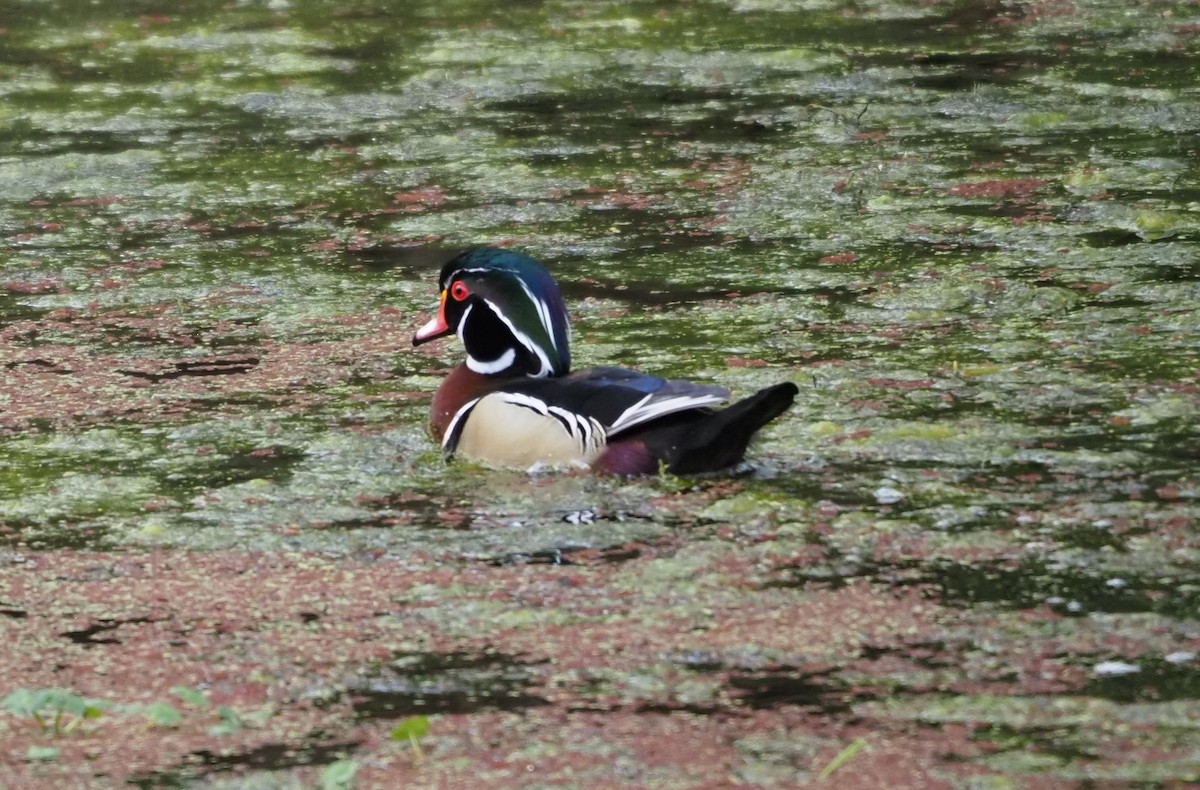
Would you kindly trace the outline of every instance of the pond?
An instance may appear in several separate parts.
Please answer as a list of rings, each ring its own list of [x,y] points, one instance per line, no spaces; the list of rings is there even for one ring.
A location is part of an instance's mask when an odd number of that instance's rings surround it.
[[[493,786],[793,786],[823,777],[857,786],[1040,787],[1074,783],[1168,785],[1200,781],[1200,463],[1200,10],[1192,2],[1100,0],[698,0],[694,2],[395,0],[92,3],[79,0],[0,0],[0,637],[0,696],[58,687],[97,705],[63,713],[72,730],[11,695],[0,723],[0,783],[168,786],[447,786],[481,779]],[[576,367],[613,364],[730,387],[739,395],[787,379],[801,388],[795,407],[760,434],[744,477],[623,479],[501,471],[445,461],[426,431],[431,393],[463,353],[457,339],[411,348],[411,336],[437,306],[437,270],[455,251],[480,244],[513,247],[547,262],[569,301]],[[395,728],[425,716],[431,725],[418,741]]]

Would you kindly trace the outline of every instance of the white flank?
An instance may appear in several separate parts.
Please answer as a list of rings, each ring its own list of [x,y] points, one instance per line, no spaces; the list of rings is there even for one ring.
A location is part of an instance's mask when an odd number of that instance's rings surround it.
[[[596,420],[560,407],[550,406],[540,399],[522,393],[496,392],[507,403],[528,408],[543,416],[555,419],[578,444],[581,455],[587,455],[606,446],[606,433],[602,425]]]
[[[556,467],[571,466],[586,466],[604,452],[604,430],[595,420],[548,405],[535,397],[519,393],[499,391],[488,394],[473,402],[455,415],[450,427],[454,433],[442,442],[447,456],[459,454],[485,464],[513,468],[526,468],[539,463]]]

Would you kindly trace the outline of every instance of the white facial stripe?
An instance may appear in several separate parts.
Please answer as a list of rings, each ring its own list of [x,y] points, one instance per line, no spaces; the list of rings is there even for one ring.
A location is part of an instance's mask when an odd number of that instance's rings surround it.
[[[460,274],[481,273],[486,273],[492,270],[485,268],[461,268],[455,270],[447,277],[445,281],[440,284],[443,290],[448,289],[450,283]]]
[[[467,367],[477,373],[484,375],[488,375],[500,372],[512,365],[515,359],[516,354],[515,349],[509,348],[498,358],[491,361],[481,361],[468,354],[466,360]]]
[[[485,298],[483,300],[497,317],[506,325],[521,345],[537,358],[541,368],[531,375],[535,377],[552,376],[554,368],[545,350],[527,334],[519,330],[515,326],[493,302]],[[533,306],[549,340],[555,351],[561,352],[557,339],[553,330],[554,324],[550,306],[544,300],[537,298],[524,282],[517,278],[523,290]],[[495,270],[488,267],[457,268],[442,286],[447,287],[455,278],[465,274],[492,274]],[[464,343],[463,330],[474,304],[469,304],[464,312],[458,324],[457,335]],[[491,368],[492,363],[481,362],[468,357],[468,366],[477,371],[484,367]],[[568,344],[570,340],[571,328],[568,322],[566,332]]]
[[[523,290],[536,310],[540,321],[552,345],[558,350],[557,341],[553,329],[553,325],[549,307],[544,300],[537,297],[526,284],[524,281],[519,281]]]
[[[482,375],[490,375],[503,371],[515,362],[516,352],[514,348],[509,348],[498,358],[488,361],[480,360],[468,354],[466,361],[467,367],[471,370]],[[467,323],[467,319],[475,305],[470,303],[465,310],[459,322],[457,333],[460,340],[466,345],[464,334],[464,329]]]
[[[468,304],[459,321],[456,331],[457,336],[464,345],[465,347],[464,328],[467,322],[467,319],[473,308],[474,304]]]
[[[497,317],[503,322],[522,345],[539,359],[541,366],[540,370],[533,374],[534,378],[551,375],[553,368],[544,350],[539,346],[526,334],[517,329],[498,307],[489,300],[484,299],[484,301]],[[465,313],[464,320],[460,327],[465,323]]]

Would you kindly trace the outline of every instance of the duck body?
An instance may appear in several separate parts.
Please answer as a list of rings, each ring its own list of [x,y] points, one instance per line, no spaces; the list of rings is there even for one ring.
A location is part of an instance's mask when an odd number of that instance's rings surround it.
[[[769,387],[719,412],[712,408],[729,400],[730,392],[722,387],[657,377],[624,368],[604,367],[570,372],[569,321],[557,285],[541,265],[529,257],[507,250],[480,248],[464,252],[445,265],[440,276],[441,304],[437,315],[415,333],[414,346],[455,332],[465,344],[468,359],[452,371],[433,397],[431,429],[447,456],[461,455],[494,466],[526,468],[537,465],[590,468],[599,472],[622,475],[649,474],[665,469],[678,475],[720,471],[741,462],[752,434],[789,407],[798,391],[790,381]]]

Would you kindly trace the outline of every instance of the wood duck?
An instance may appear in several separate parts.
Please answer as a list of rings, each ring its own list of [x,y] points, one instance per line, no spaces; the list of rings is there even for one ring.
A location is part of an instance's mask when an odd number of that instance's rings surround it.
[[[558,285],[542,265],[528,256],[504,249],[476,248],[459,254],[444,266],[439,277],[440,303],[437,315],[415,332],[413,346],[455,333],[465,346],[467,360],[452,371],[434,395],[431,411],[431,430],[449,459],[457,453],[493,466],[528,468],[536,465],[589,467],[598,472],[620,475],[654,474],[663,470],[683,476],[725,470],[741,462],[752,435],[790,406],[799,389],[790,381],[774,385],[719,411],[711,409],[731,397],[726,388],[678,380],[666,380],[626,369],[605,367],[570,372],[570,322]]]

